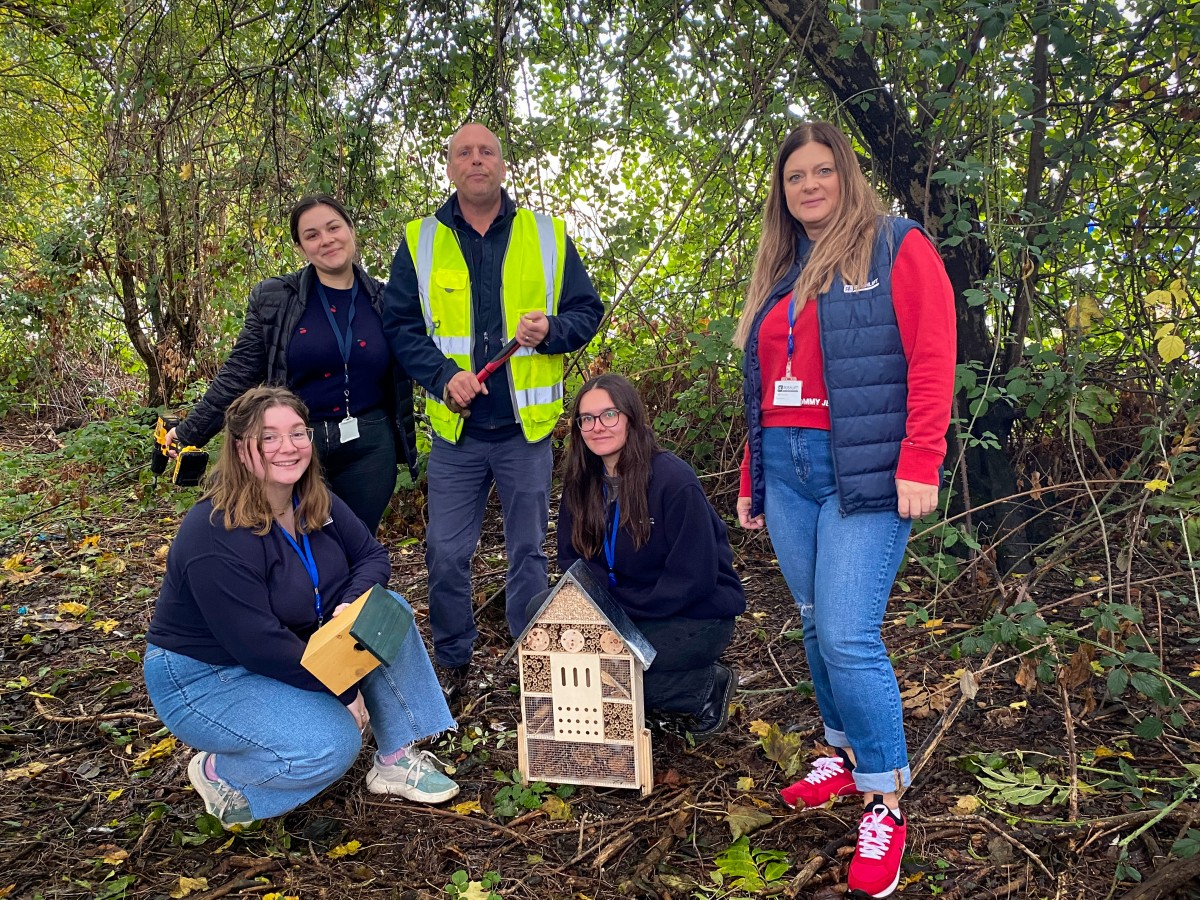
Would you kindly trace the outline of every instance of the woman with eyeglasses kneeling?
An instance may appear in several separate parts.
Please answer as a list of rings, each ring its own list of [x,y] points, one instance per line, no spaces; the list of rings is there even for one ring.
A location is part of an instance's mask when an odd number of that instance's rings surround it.
[[[643,403],[633,386],[621,375],[603,374],[587,382],[576,396],[557,527],[558,565],[564,573],[576,560],[583,558],[657,652],[643,679],[647,717],[687,731],[699,742],[724,730],[738,679],[732,669],[717,661],[731,640],[736,616],[746,609],[743,587],[733,567],[726,526],[708,501],[694,472],[684,461],[659,447]],[[533,615],[540,604],[536,597],[527,611]]]
[[[173,734],[199,751],[188,764],[188,776],[208,811],[226,826],[282,815],[313,797],[348,771],[358,755],[369,720],[378,748],[365,784],[370,792],[399,795],[415,802],[436,803],[453,797],[460,790],[413,743],[455,727],[417,628],[409,629],[394,665],[379,667],[338,697],[300,665],[306,642],[316,629],[375,584],[387,584],[391,572],[388,554],[358,517],[321,480],[305,405],[285,388],[258,387],[247,391],[228,406],[222,452],[201,500],[186,514],[167,557],[167,572],[148,633],[144,669],[149,696],[162,721]]]

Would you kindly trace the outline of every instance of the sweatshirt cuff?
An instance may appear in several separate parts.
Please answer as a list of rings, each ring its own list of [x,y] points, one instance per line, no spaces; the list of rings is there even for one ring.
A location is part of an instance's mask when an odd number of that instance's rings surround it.
[[[752,488],[750,470],[750,457],[748,443],[745,446],[743,455],[740,466],[740,476],[739,497],[750,497]]]
[[[944,461],[944,454],[922,449],[906,443],[902,443],[895,478],[930,485],[941,485],[940,469]]]

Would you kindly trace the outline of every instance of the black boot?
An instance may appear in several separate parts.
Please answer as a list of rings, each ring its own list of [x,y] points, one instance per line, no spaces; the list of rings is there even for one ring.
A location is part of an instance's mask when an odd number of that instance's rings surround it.
[[[698,742],[706,740],[720,733],[726,728],[729,718],[729,708],[738,684],[737,673],[727,666],[717,663],[715,667],[716,672],[709,695],[704,705],[695,716],[695,726],[690,730],[694,739]]]
[[[470,662],[455,667],[445,666],[435,661],[434,666],[436,675],[440,684],[447,706],[451,706],[458,700],[467,684],[470,668]]]

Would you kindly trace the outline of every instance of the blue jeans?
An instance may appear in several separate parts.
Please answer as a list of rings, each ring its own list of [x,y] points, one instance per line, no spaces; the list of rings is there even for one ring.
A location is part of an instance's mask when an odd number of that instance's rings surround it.
[[[391,417],[383,410],[373,410],[358,417],[359,438],[345,444],[341,443],[338,421],[318,421],[314,423],[314,445],[329,487],[364,523],[374,535],[395,490],[397,467],[395,439]]]
[[[214,753],[217,775],[245,797],[255,818],[273,818],[296,808],[336,781],[352,766],[362,746],[362,737],[351,713],[332,694],[304,690],[237,666],[215,666],[150,644],[145,655],[144,672],[149,696],[159,717],[170,732],[192,748]],[[378,667],[359,683],[379,752],[384,756],[421,739],[455,728],[417,627],[409,630],[394,665]]]
[[[835,747],[852,749],[856,758],[855,783],[863,792],[891,792],[909,784],[910,776],[897,680],[881,638],[882,619],[911,528],[911,520],[901,519],[895,511],[863,513],[845,516],[840,512],[828,431],[778,427],[764,429],[765,516],[778,563],[803,617],[803,639],[818,705],[825,727],[825,743]]]
[[[444,666],[457,667],[469,662],[478,633],[474,622],[471,585],[471,562],[477,548],[490,487],[494,481],[501,501],[508,566],[506,588],[506,617],[511,635],[519,636],[530,599],[547,588],[547,558],[543,549],[547,530],[553,458],[549,439],[529,444],[521,434],[507,440],[490,442],[465,437],[456,445],[434,436],[427,469],[429,516],[426,555],[429,583],[429,616],[436,660]]]

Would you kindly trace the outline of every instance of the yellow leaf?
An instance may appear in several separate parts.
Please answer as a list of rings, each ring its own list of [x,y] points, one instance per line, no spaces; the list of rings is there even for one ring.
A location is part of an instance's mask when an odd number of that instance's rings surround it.
[[[175,900],[185,897],[196,891],[207,891],[208,887],[207,878],[203,877],[195,878],[180,876],[177,889],[168,895]]]
[[[1094,753],[1094,758],[1098,760],[1117,757],[1124,758],[1131,760],[1135,759],[1134,755],[1130,752],[1126,750],[1116,751],[1110,749],[1104,746],[1098,746]]]
[[[29,691],[27,695],[46,700],[52,700],[61,702],[58,698],[51,694],[40,692]]]
[[[1081,330],[1087,330],[1092,323],[1102,318],[1102,312],[1094,296],[1087,295],[1082,297],[1068,308],[1066,315],[1067,323],[1069,327]]]
[[[1155,479],[1145,483],[1145,489],[1150,492],[1158,492],[1165,491],[1169,486],[1169,482],[1164,479]]]
[[[451,811],[460,815],[469,815],[473,813],[482,813],[482,807],[478,800],[469,800],[451,807]]]
[[[39,774],[47,768],[47,764],[38,762],[32,762],[26,766],[7,769],[4,773],[4,781],[15,781],[21,778],[32,778]]]
[[[540,808],[552,821],[569,821],[572,817],[573,813],[570,805],[560,797],[554,794],[550,794],[543,801]]]
[[[766,617],[768,613],[764,611],[757,611],[750,614],[753,619],[760,620]]]
[[[92,627],[96,630],[102,631],[106,634],[111,633],[114,629],[118,627],[120,623],[116,620],[106,619],[108,620],[98,620],[92,623]]]
[[[1171,292],[1166,290],[1156,290],[1146,294],[1145,301],[1146,304],[1169,308],[1172,304],[1173,296]]]
[[[1188,297],[1188,293],[1186,287],[1186,282],[1182,279],[1177,279],[1171,282],[1169,288],[1175,299],[1182,303],[1187,301]]]
[[[771,725],[763,720],[753,720],[748,727],[748,731],[752,734],[758,737],[765,737],[769,734]]]
[[[15,882],[1,888],[0,889],[0,900],[2,900],[10,896],[12,891],[15,889]]]
[[[955,813],[964,815],[971,814],[977,811],[980,805],[980,801],[976,796],[970,795],[962,795],[958,797],[953,809]]]
[[[1169,363],[1183,356],[1186,351],[1186,346],[1183,340],[1175,335],[1169,335],[1162,338],[1158,343],[1157,348],[1160,356],[1165,363]]]
[[[1197,668],[1189,673],[1189,677],[1200,677],[1200,668]]]
[[[488,900],[492,892],[484,888],[482,883],[478,881],[470,881],[465,890],[462,890],[457,896],[463,900]]]
[[[945,618],[934,618],[926,621],[922,623],[922,627],[926,629],[932,629],[937,628],[943,624]]]
[[[112,802],[119,798],[123,793],[123,789],[116,789],[109,792],[106,797],[107,802]]]
[[[743,791],[749,791],[754,789],[755,785],[753,778],[746,776],[738,778],[737,785],[738,790]]]
[[[89,608],[85,605],[77,602],[67,601],[59,604],[58,610],[60,614],[78,616],[85,614]]]
[[[348,842],[334,847],[327,854],[328,858],[336,859],[355,855],[361,850],[361,844],[358,840],[353,840]]]
[[[179,174],[180,180],[185,182],[191,179],[194,171],[194,164],[188,161],[181,166]]]
[[[96,534],[90,535],[84,538],[78,545],[79,549],[84,549],[89,547],[98,548],[100,539],[100,534]]]
[[[1154,340],[1158,340],[1175,332],[1176,324],[1172,322],[1168,322],[1159,327],[1154,336]],[[1159,292],[1163,294],[1167,292]]]
[[[102,859],[103,863],[110,866],[115,866],[120,864],[129,856],[128,852],[122,849],[113,847]]]
[[[1102,580],[1102,576],[1096,574],[1088,576],[1086,580],[1090,583],[1097,583]]]
[[[178,745],[178,740],[173,736],[168,736],[140,753],[133,761],[134,769],[143,769],[153,760],[168,757],[175,751]]]
[[[1009,704],[1009,708],[1016,710],[1017,709],[1024,709],[1028,707],[1028,701],[1024,700],[1020,700]]]

